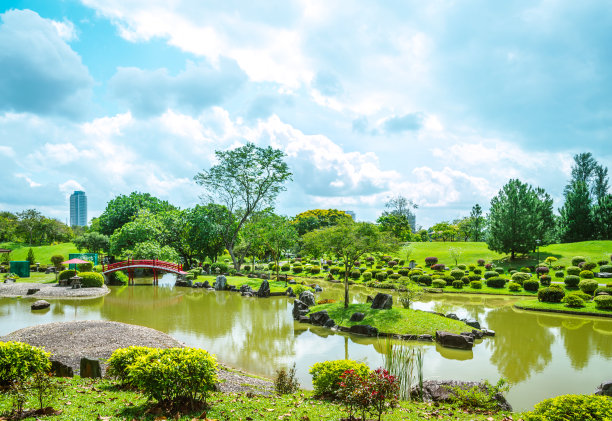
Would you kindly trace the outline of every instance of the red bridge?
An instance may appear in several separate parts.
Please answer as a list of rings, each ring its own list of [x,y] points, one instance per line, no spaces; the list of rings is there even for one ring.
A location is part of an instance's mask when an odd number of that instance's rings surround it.
[[[129,283],[133,283],[134,279],[134,273],[133,269],[138,268],[148,268],[153,269],[153,278],[154,284],[158,284],[158,271],[167,272],[183,275],[187,273],[183,269],[182,264],[178,264],[159,260],[138,260],[128,259],[128,260],[107,265],[102,264],[102,274],[105,275],[120,270],[126,270],[128,273]]]

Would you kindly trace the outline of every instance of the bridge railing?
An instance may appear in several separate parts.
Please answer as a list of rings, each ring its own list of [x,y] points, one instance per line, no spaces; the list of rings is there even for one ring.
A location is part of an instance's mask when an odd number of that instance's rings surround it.
[[[102,264],[102,271],[105,272],[112,270],[117,270],[119,269],[137,266],[147,266],[154,267],[160,269],[167,269],[180,272],[182,271],[182,264],[175,263],[158,260],[145,260],[141,259],[139,260],[127,259],[129,260],[114,263],[106,265]]]

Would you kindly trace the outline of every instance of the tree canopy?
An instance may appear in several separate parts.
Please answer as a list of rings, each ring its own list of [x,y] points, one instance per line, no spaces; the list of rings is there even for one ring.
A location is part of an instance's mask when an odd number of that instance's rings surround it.
[[[385,204],[386,209],[377,220],[380,225],[382,230],[390,232],[400,241],[410,241],[413,233],[416,229],[415,224],[416,218],[412,210],[418,207],[414,202],[402,196],[396,196],[389,199]]]
[[[343,211],[335,209],[312,209],[298,214],[293,218],[292,223],[300,236],[310,231],[335,225],[344,222],[352,221],[352,216]]]
[[[135,218],[139,211],[143,210],[147,210],[154,214],[168,210],[176,209],[174,206],[153,196],[148,193],[133,192],[128,196],[120,195],[109,201],[103,213],[101,214],[96,223],[101,233],[110,236],[118,229]]]

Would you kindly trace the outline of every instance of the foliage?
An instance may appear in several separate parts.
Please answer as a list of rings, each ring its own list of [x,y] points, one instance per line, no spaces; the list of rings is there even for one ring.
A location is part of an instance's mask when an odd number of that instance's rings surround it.
[[[128,196],[120,195],[108,202],[104,211],[98,219],[101,233],[107,236],[111,236],[116,231],[135,218],[142,210],[146,210],[150,214],[156,214],[165,211],[174,209],[174,206],[170,205],[167,201],[163,201],[146,193],[133,192]]]
[[[540,278],[540,282],[542,286],[550,286],[552,279],[549,275],[542,275]]]
[[[492,277],[486,280],[486,284],[488,287],[495,288],[503,288],[505,284],[506,280],[500,277]]]
[[[161,246],[157,241],[143,241],[136,244],[132,251],[132,258],[137,259],[155,259],[172,262],[179,262],[179,256],[175,249],[168,245]],[[125,252],[129,253],[129,249]]]
[[[447,285],[446,281],[445,281],[441,279],[434,279],[432,282],[431,286],[434,288],[444,289]]]
[[[606,396],[588,395],[563,395],[554,398],[546,399],[538,403],[534,407],[534,411],[526,414],[526,420],[531,421],[603,421],[609,420],[609,416],[612,411],[612,399]]]
[[[386,209],[377,220],[378,223],[383,231],[391,232],[398,240],[403,242],[411,240],[411,235],[415,228],[415,216],[412,210],[417,208],[416,204],[402,196],[391,197],[385,204]]]
[[[276,373],[276,377],[274,380],[274,386],[275,390],[279,395],[290,394],[295,393],[299,388],[299,383],[296,376],[295,362],[290,369],[280,368]]]
[[[577,266],[576,266],[573,265],[566,268],[566,273],[569,275],[579,276],[581,269]]]
[[[153,349],[148,353],[135,359],[134,363],[128,366],[128,376],[129,382],[141,390],[150,398],[171,406],[186,403],[194,407],[197,402],[205,402],[209,392],[214,389],[217,378],[217,365],[215,357],[204,350],[195,348],[170,348],[166,349]]]
[[[431,266],[437,263],[438,262],[438,258],[433,256],[430,256],[425,258],[425,263],[427,266]]]
[[[115,271],[107,275],[108,281],[108,285],[127,285],[129,281],[129,279],[127,275],[122,271]]]
[[[49,358],[50,354],[41,349],[22,342],[12,342],[0,342],[0,386],[8,386],[14,382],[24,382],[37,373],[45,373],[50,370],[51,364]]]
[[[590,294],[592,295],[597,288],[599,283],[595,280],[586,279],[579,282],[578,287],[585,293]]]
[[[580,308],[585,306],[585,300],[583,299],[579,296],[575,294],[567,294],[562,300],[562,302],[566,304],[569,307],[576,308]]]
[[[82,278],[81,282],[83,287],[95,287],[100,288],[104,283],[104,278],[102,274],[94,272],[82,272],[78,274]]]
[[[593,300],[597,308],[602,309],[612,309],[612,296],[608,295],[601,295],[599,296],[595,296]]]
[[[511,277],[512,281],[516,282],[522,285],[523,283],[531,278],[531,274],[523,272],[517,272],[511,275]]]
[[[582,279],[591,279],[594,277],[594,273],[592,271],[588,270],[584,270],[580,272],[579,277]]]
[[[509,292],[510,291],[517,292],[521,290],[521,285],[515,282],[510,282],[508,285]]]
[[[475,280],[470,282],[470,287],[474,289],[481,289],[482,287],[482,281],[478,280]]]
[[[488,278],[498,277],[499,274],[495,271],[485,271],[484,275],[483,275],[485,280],[490,279]]]
[[[265,245],[266,249],[270,254],[275,263],[277,279],[280,267],[280,261],[285,252],[289,251],[297,244],[298,238],[297,232],[288,218],[274,214],[270,214],[262,218],[260,237]],[[311,273],[319,273],[311,271]]]
[[[129,372],[128,367],[136,362],[137,359],[151,352],[153,348],[138,346],[131,346],[126,348],[122,348],[115,350],[106,362],[108,365],[107,375],[118,380],[122,383],[129,384]]]
[[[76,270],[68,269],[69,270],[64,270],[59,273],[59,280],[64,280],[69,279],[76,275],[77,273],[77,271]]]
[[[612,265],[601,265],[599,269],[599,272],[608,273],[612,273]]]
[[[73,242],[79,251],[84,249],[91,253],[109,252],[110,246],[110,238],[106,235],[99,233],[100,232],[91,231],[84,234],[75,238],[74,238]]]
[[[538,290],[538,300],[542,302],[551,303],[560,303],[565,295],[564,291],[562,289],[554,287],[546,287]]]
[[[377,416],[378,421],[380,421],[382,414],[389,409],[393,409],[397,405],[398,399],[399,385],[395,377],[386,370],[382,368],[378,368],[369,374],[364,380],[364,394],[367,398],[361,400],[360,406],[366,409]]]
[[[34,265],[35,263],[35,256],[32,248],[29,248],[28,253],[27,260],[27,262],[28,260],[30,265]]]
[[[480,408],[492,411],[500,410],[498,402],[495,398],[498,395],[502,395],[509,390],[509,386],[507,380],[503,378],[500,378],[496,385],[492,385],[486,379],[483,386],[476,385],[468,389],[464,389],[460,387],[454,387],[450,388],[454,401],[464,408],[471,408],[473,409]]]
[[[586,182],[580,181],[574,181],[566,188],[565,195],[565,202],[563,206],[560,210],[560,217],[559,224],[561,241],[565,242],[573,242],[589,240],[593,238],[594,234],[594,227],[590,193]]]
[[[77,264],[77,270],[80,272],[89,272],[93,270],[93,264],[92,262],[89,262],[85,263]]]
[[[65,259],[63,255],[53,255],[50,259],[50,260],[55,268],[58,269],[62,267],[62,262],[66,260]]]
[[[452,282],[452,284],[453,288],[458,289],[462,289],[464,285],[463,281],[459,280],[456,280]]]
[[[341,375],[348,370],[352,370],[361,377],[365,377],[370,371],[366,364],[357,362],[352,360],[336,360],[332,361],[317,362],[310,368],[309,372],[312,376],[312,381],[315,394],[319,396],[323,396],[335,398],[340,388]]]
[[[585,262],[586,262],[586,258],[583,256],[574,256],[573,258],[572,256],[571,262],[572,266],[579,266],[580,263]]]
[[[308,232],[318,229],[336,225],[341,222],[348,222],[352,220],[352,216],[346,213],[346,212],[334,209],[313,209],[301,213],[295,216],[291,222],[300,236],[301,236]]]

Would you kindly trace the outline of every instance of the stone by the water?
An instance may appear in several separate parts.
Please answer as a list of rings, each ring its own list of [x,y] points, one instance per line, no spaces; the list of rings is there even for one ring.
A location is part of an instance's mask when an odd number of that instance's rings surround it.
[[[427,402],[449,402],[453,401],[454,395],[452,392],[452,388],[456,387],[467,390],[477,386],[485,391],[484,383],[464,381],[446,380],[427,380],[423,382],[423,400]],[[499,409],[505,411],[512,411],[512,407],[500,392],[493,397],[497,402]],[[419,394],[419,385],[411,387],[411,396],[417,398]]]
[[[610,380],[599,385],[594,394],[596,395],[600,395],[612,397],[612,380]]]
[[[436,340],[441,346],[446,347],[467,350],[471,350],[473,347],[473,337],[471,337],[471,334],[465,335],[458,335],[450,332],[436,331]]]
[[[322,311],[311,313],[310,316],[311,323],[314,325],[324,325],[330,318],[326,310],[322,310]]]
[[[391,295],[390,294],[378,293],[374,298],[372,302],[371,307],[373,309],[383,309],[381,310],[391,309],[393,304],[393,299]]]
[[[31,310],[38,310],[45,309],[50,307],[50,303],[44,300],[38,300],[31,305]]]
[[[36,293],[41,290],[38,288],[29,288],[27,291],[26,295],[32,295]]]
[[[222,291],[226,289],[227,285],[227,280],[225,276],[223,275],[218,275],[216,278],[215,284],[214,286],[215,290],[217,290]]]
[[[257,292],[257,296],[261,298],[265,298],[270,297],[270,288],[268,280],[263,280],[258,291]]]
[[[312,291],[303,291],[299,296],[299,300],[305,304],[309,307],[315,305],[315,299],[314,295]]]
[[[349,328],[349,332],[352,333],[364,335],[369,336],[377,336],[378,332],[378,329],[372,326],[368,325],[354,325]]]

